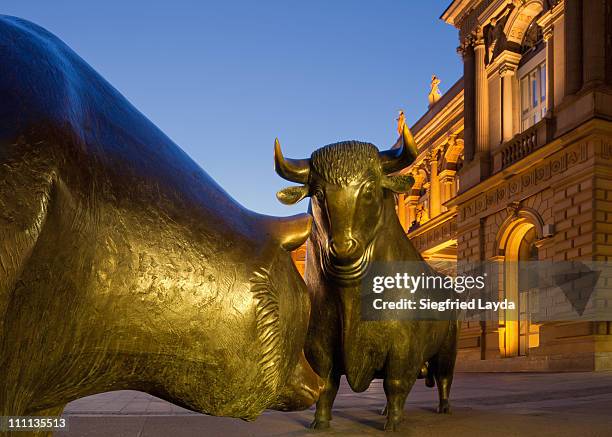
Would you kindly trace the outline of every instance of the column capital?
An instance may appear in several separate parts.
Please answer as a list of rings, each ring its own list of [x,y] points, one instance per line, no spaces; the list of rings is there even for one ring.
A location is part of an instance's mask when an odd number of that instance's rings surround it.
[[[492,63],[487,66],[487,72],[490,74],[497,70],[502,77],[507,75],[511,75],[515,73],[518,68],[519,63],[521,59],[521,55],[518,53],[509,50],[505,50],[496,57]]]
[[[474,39],[473,35],[469,34],[461,41],[459,46],[457,48],[457,53],[464,57],[467,53],[469,49],[469,48],[473,48],[474,44]]]
[[[480,47],[484,48],[485,44],[484,32],[482,26],[478,26],[472,31],[471,35],[473,40],[473,44],[474,48],[480,48]]]
[[[417,167],[417,173],[421,171],[423,171],[424,174],[425,172],[425,178],[428,178],[430,174],[429,162],[430,158],[429,156],[426,156]]]
[[[432,149],[428,152],[427,159],[428,163],[430,166],[434,163],[437,163],[438,160],[441,152],[439,148],[434,148],[436,149]]]
[[[454,170],[445,169],[440,173],[439,177],[441,182],[444,183],[450,183],[454,182],[456,171]]]
[[[499,73],[502,78],[505,77],[510,77],[514,75],[517,69],[515,65],[505,63],[499,66]]]

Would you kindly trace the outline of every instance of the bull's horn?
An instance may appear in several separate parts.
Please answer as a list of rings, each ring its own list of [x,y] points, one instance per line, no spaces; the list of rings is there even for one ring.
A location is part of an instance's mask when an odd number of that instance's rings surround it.
[[[393,147],[387,151],[379,152],[379,155],[383,169],[386,174],[397,172],[407,167],[414,162],[418,154],[418,150],[413,137],[408,127],[404,124],[401,136]]]
[[[289,217],[273,218],[268,224],[273,234],[274,234],[284,249],[288,251],[292,251],[298,248],[307,240],[310,235],[312,227],[312,217],[308,214],[300,214]]]
[[[302,159],[296,160],[283,157],[278,137],[275,141],[274,158],[275,166],[275,170],[279,176],[289,181],[305,184],[308,183],[310,168],[310,164],[308,159]]]

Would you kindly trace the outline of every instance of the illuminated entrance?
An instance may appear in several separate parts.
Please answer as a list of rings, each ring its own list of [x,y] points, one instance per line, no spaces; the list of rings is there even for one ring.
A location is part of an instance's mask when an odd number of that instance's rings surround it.
[[[498,234],[499,250],[503,257],[502,281],[503,290],[500,294],[500,299],[506,298],[517,303],[516,309],[504,311],[500,316],[499,325],[499,349],[502,357],[512,357],[529,354],[529,350],[539,346],[539,325],[532,322],[530,314],[530,303],[528,297],[530,281],[526,274],[519,268],[523,262],[538,261],[538,250],[536,242],[541,234],[542,222],[538,214],[528,209],[522,209],[514,212],[512,216],[508,218]]]

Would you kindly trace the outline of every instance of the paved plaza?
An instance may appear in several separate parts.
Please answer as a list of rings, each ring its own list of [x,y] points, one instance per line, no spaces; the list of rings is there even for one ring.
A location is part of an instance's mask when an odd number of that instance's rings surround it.
[[[612,372],[598,373],[516,374],[460,373],[456,375],[451,398],[453,410],[451,415],[436,415],[437,395],[435,389],[428,389],[420,379],[409,396],[406,406],[406,419],[398,435],[431,436],[612,436]],[[63,414],[69,419],[70,432],[54,434],[59,437],[116,436],[135,437],[232,436],[275,436],[380,435],[385,418],[377,414],[385,404],[381,380],[374,381],[370,389],[363,393],[352,393],[344,379],[334,407],[335,416],[330,431],[314,432],[307,429],[313,415],[313,410],[293,413],[266,412],[254,422],[250,423],[235,419],[212,417],[196,414],[140,392],[122,391],[101,394],[77,400],[68,405]]]

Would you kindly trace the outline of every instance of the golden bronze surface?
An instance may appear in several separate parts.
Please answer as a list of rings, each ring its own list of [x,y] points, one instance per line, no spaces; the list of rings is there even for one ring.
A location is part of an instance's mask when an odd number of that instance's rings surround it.
[[[311,218],[305,214],[285,219],[259,215],[240,206],[177,146],[58,38],[30,22],[0,15],[0,293],[0,415],[60,414],[66,402],[94,393],[122,389],[141,390],[187,408],[208,414],[253,419],[267,408],[304,409],[317,399],[320,381],[302,356],[310,307],[307,290],[288,253],[302,244],[310,234]]]
[[[314,217],[313,229],[307,247],[305,278],[311,295],[312,308],[306,346],[306,356],[313,368],[325,381],[317,406],[313,428],[319,429],[329,427],[332,406],[337,392],[341,375],[345,374],[352,389],[357,392],[365,391],[374,378],[383,378],[387,401],[385,430],[397,430],[402,419],[404,402],[418,376],[426,377],[428,386],[437,384],[439,393],[439,412],[449,413],[448,395],[452,381],[456,354],[458,321],[414,320],[364,321],[361,316],[360,297],[360,282],[373,263],[411,261],[409,275],[436,274],[427,264],[405,235],[395,211],[394,193],[407,193],[415,181],[409,176],[389,175],[410,165],[417,156],[417,147],[409,130],[402,121],[401,135],[395,147],[381,153],[373,144],[351,141],[332,144],[316,150],[309,159],[291,160],[283,157],[278,139],[275,145],[276,172],[285,179],[303,184],[282,190],[276,195],[284,204],[292,204],[307,196],[311,198],[309,209]]]

